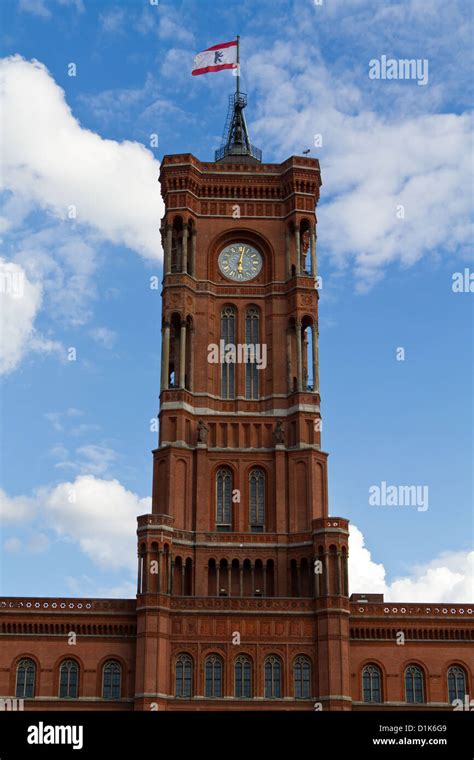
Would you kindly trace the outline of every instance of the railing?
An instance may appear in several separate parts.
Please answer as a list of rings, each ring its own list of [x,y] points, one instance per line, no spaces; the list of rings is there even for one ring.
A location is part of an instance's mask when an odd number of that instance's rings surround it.
[[[110,599],[58,598],[54,597],[50,598],[26,597],[0,597],[0,613],[8,611],[17,610],[28,612],[46,611],[51,612],[65,612],[69,611],[90,612],[107,612],[105,611],[130,613],[135,611],[136,604],[135,599]]]
[[[240,147],[234,144],[230,149],[226,145],[221,147],[215,151],[215,161],[217,162],[227,156],[245,156],[249,155],[260,162],[262,161],[262,150],[250,144],[249,147],[245,146]]]
[[[432,604],[388,603],[365,603],[364,602],[351,602],[351,615],[357,616],[362,615],[382,617],[387,617],[395,615],[400,616],[449,618],[454,616],[458,617],[471,618],[474,614],[474,605]]]

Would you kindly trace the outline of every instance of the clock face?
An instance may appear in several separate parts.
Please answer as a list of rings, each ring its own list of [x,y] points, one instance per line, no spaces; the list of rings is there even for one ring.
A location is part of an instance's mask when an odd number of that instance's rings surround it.
[[[261,254],[252,246],[245,243],[236,242],[228,245],[220,252],[218,261],[220,272],[227,278],[239,282],[249,281],[257,276],[261,271],[263,262]]]

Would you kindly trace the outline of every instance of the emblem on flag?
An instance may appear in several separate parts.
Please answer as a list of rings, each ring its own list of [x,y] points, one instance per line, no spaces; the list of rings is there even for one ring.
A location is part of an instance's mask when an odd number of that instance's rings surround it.
[[[193,76],[207,73],[220,71],[224,69],[235,69],[239,66],[238,57],[238,40],[212,46],[196,55],[192,72]]]

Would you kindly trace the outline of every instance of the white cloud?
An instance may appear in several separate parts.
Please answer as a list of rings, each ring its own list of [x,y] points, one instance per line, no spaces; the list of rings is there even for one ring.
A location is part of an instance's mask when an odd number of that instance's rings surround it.
[[[45,0],[19,0],[19,9],[23,11],[28,12],[33,14],[44,18],[48,18],[52,15],[46,4]]]
[[[332,66],[330,71],[321,59],[318,47],[308,53],[303,64],[299,52],[300,42],[292,39],[277,42],[273,47],[250,55],[247,65],[259,94],[257,101],[258,117],[252,126],[253,141],[276,154],[278,161],[310,147],[311,155],[320,157],[323,182],[318,217],[321,239],[335,267],[353,266],[361,290],[379,280],[390,263],[409,267],[423,257],[435,254],[467,256],[473,234],[470,228],[471,201],[468,193],[458,193],[458,188],[470,185],[470,118],[470,114],[430,113],[433,91],[405,81],[403,94],[398,90],[397,110],[383,102],[383,111],[377,113],[378,97],[371,88],[366,72],[354,74],[346,67]],[[409,89],[412,84],[417,90],[426,89],[427,95],[417,92],[415,99]],[[315,135],[322,135],[323,147],[315,147]]]
[[[161,253],[157,222],[163,214],[158,182],[159,165],[150,152],[138,143],[107,140],[80,126],[67,105],[64,92],[54,81],[44,65],[36,61],[29,62],[18,56],[2,59],[0,68],[3,120],[3,177],[6,188],[36,204],[61,219],[67,219],[71,206],[75,207],[78,224],[86,225],[102,238],[116,244],[124,244],[147,259],[157,259]]]
[[[140,499],[136,494],[127,490],[116,480],[102,480],[89,475],[79,477],[73,482],[64,482],[52,489],[39,492],[37,497],[42,504],[44,513],[50,524],[60,535],[78,543],[81,549],[96,565],[107,570],[127,569],[131,572],[136,572],[136,518],[138,514],[147,513],[151,507],[151,498]]]
[[[97,327],[90,330],[89,333],[94,340],[105,348],[110,349],[114,346],[117,338],[117,334],[112,330],[106,327],[102,326],[103,327]]]
[[[386,571],[384,565],[373,561],[370,552],[365,546],[364,536],[355,525],[350,525],[349,574],[350,593],[383,593],[386,601],[396,602],[469,603],[474,599],[474,551],[444,552],[429,562],[413,566],[408,575],[397,578],[390,583],[386,582]]]
[[[58,352],[61,348],[60,343],[43,337],[35,330],[34,323],[42,302],[42,292],[41,285],[30,281],[22,267],[12,262],[8,262],[0,257],[0,374],[6,374],[14,370],[19,364],[25,355],[31,351],[42,353]]]
[[[124,8],[115,7],[110,10],[99,15],[99,19],[101,27],[106,33],[116,34],[121,31],[122,31],[126,20],[126,14]]]
[[[114,450],[107,446],[92,444],[87,444],[77,448],[73,457],[65,447],[61,446],[53,448],[50,452],[53,456],[59,456],[61,460],[56,463],[55,467],[59,469],[72,471],[76,473],[96,475],[104,475],[108,474],[109,468],[120,458]]]
[[[29,521],[35,512],[35,499],[25,496],[9,497],[4,490],[0,489],[0,517],[3,524],[14,523],[21,523]]]
[[[3,545],[5,552],[10,553],[17,553],[21,550],[22,546],[22,542],[16,537],[12,537],[5,540]]]

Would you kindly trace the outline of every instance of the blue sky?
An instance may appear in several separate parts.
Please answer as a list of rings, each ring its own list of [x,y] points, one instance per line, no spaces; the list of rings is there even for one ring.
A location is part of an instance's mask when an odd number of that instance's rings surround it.
[[[330,453],[330,512],[350,519],[355,526],[351,546],[352,590],[383,591],[393,600],[468,601],[472,596],[472,292],[453,293],[453,273],[474,270],[472,259],[470,134],[472,9],[470,2],[388,2],[285,0],[160,2],[156,7],[147,0],[4,0],[2,4],[2,93],[5,121],[0,221],[3,271],[22,282],[22,296],[3,291],[2,392],[2,593],[12,595],[132,595],[135,582],[135,515],[150,510],[151,452],[157,441],[150,423],[158,409],[160,345],[160,295],[150,287],[150,276],[161,276],[159,162],[163,154],[189,152],[209,161],[220,141],[234,80],[229,71],[195,78],[190,74],[195,53],[241,34],[242,87],[248,94],[247,116],[252,142],[262,148],[265,161],[280,162],[309,148],[321,161],[323,184],[318,214],[318,269],[323,278],[320,303],[320,354],[324,449]],[[429,508],[369,506],[369,487],[382,483],[429,486]],[[368,61],[382,57],[428,60],[428,84],[411,80],[371,80]],[[405,361],[397,361],[397,347],[405,349]],[[152,134],[158,134],[158,148],[149,147]],[[73,62],[77,76],[67,75]]]

